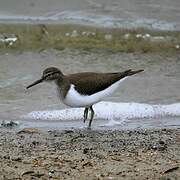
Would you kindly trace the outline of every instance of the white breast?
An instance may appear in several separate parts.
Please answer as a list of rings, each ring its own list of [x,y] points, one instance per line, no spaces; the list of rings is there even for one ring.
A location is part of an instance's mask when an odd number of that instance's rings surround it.
[[[76,91],[73,84],[71,84],[70,88],[66,96],[63,100],[64,104],[65,104],[72,107],[87,107],[92,105],[100,101],[105,97],[110,96],[113,92],[117,90],[120,85],[120,83],[126,79],[128,77],[126,77],[122,79],[113,84],[107,88],[101,91],[91,95],[82,95]]]

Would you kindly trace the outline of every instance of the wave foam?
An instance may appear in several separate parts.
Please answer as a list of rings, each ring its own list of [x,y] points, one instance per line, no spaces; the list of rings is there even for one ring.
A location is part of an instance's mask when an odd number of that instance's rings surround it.
[[[180,116],[180,103],[173,104],[167,105],[152,105],[148,104],[132,103],[126,103],[106,102],[101,102],[95,105],[94,104],[95,115],[95,119],[119,120],[121,121],[125,119],[134,119],[149,118],[153,118],[171,116],[171,117],[176,116]],[[26,115],[22,116],[26,119],[53,120],[76,120],[81,119],[83,118],[83,114],[84,108],[70,108],[68,109],[61,110],[43,111],[35,111],[31,112]]]

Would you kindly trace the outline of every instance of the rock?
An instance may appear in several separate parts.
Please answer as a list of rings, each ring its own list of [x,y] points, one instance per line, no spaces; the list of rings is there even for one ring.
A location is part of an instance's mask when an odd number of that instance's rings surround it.
[[[82,165],[83,167],[87,166],[92,167],[94,165],[89,161],[86,162],[82,164],[84,165]]]
[[[84,148],[83,150],[83,154],[87,154],[89,150],[88,148]]]
[[[42,178],[40,177],[45,175],[45,173],[43,172],[37,172],[32,175],[38,178]]]
[[[35,172],[32,170],[28,170],[30,171],[26,171],[22,173],[22,176],[30,174],[33,174]]]
[[[73,130],[64,130],[65,135],[66,134],[71,133],[73,133]]]
[[[26,175],[30,175],[38,178],[42,178],[40,177],[45,175],[45,173],[43,172],[36,172],[32,170],[28,170],[30,171],[24,171],[26,172],[22,173],[22,176]]]
[[[22,158],[20,157],[11,157],[12,162],[13,161],[16,161],[21,162],[22,160]]]
[[[35,128],[25,128],[21,130],[18,132],[18,134],[25,133],[29,134],[40,133],[39,129]]]
[[[9,128],[14,127],[19,125],[19,122],[17,121],[11,121],[13,120],[7,121],[3,120],[0,125],[0,126],[5,127],[11,127]]]

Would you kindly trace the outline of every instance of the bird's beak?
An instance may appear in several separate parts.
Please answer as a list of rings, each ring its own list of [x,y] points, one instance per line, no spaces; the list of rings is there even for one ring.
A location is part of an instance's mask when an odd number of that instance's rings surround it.
[[[27,89],[40,83],[43,82],[44,79],[42,78],[38,80],[26,87],[26,89]]]

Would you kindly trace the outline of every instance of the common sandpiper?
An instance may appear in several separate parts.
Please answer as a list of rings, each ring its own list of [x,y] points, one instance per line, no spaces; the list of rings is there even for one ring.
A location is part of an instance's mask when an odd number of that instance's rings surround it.
[[[104,98],[111,95],[111,94],[117,90],[123,80],[124,80],[129,76],[139,73],[143,71],[142,69],[134,71],[130,69],[122,72],[106,73],[85,72],[73,74],[65,75],[57,68],[55,67],[49,67],[43,71],[43,74],[41,78],[28,86],[27,85],[27,89],[33,86],[43,82],[46,81],[54,81],[57,86],[58,90],[58,92],[63,103],[71,107],[83,107],[85,108],[84,113],[84,122],[87,120],[88,116],[88,112],[90,109],[91,113],[89,124],[88,126],[90,129],[94,114],[93,105],[99,102]]]

